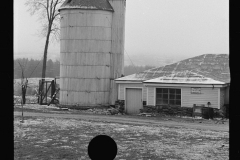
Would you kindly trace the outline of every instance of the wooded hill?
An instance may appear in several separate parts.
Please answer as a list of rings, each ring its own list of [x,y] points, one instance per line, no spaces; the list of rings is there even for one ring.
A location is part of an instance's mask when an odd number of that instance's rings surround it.
[[[42,74],[42,60],[37,60],[25,58],[19,58],[14,60],[14,78],[21,78],[22,76],[22,71],[23,69],[24,77],[29,78],[34,78],[32,77],[40,78]],[[53,78],[60,75],[60,61],[56,60],[54,61],[50,59],[47,62],[46,77]],[[154,68],[156,66],[148,66],[150,65],[145,66],[141,66],[127,65],[129,66],[124,66],[124,76],[136,73],[141,72],[148,69]],[[21,67],[22,65],[22,69]]]

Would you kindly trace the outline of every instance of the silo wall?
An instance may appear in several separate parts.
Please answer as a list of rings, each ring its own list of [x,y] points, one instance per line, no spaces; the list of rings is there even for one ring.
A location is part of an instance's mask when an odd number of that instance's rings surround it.
[[[111,56],[112,52],[112,12],[100,10],[65,9],[64,9],[59,12],[61,17],[60,58],[60,104],[65,105],[93,106],[109,105],[109,99],[111,92],[111,79],[115,77],[112,76],[111,59],[115,59]]]
[[[121,77],[122,74],[124,74],[124,69],[123,71],[124,63],[124,52],[125,32],[125,18],[126,4],[126,0],[109,0],[110,3],[114,10],[112,17],[112,35],[111,54],[111,75],[110,100],[109,104],[114,104],[117,99],[118,94],[117,96],[118,90],[117,85],[114,81],[114,79]]]

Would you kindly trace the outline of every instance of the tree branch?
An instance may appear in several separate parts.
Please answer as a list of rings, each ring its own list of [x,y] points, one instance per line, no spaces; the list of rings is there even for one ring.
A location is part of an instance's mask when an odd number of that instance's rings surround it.
[[[52,11],[53,7],[52,9],[53,0],[51,0],[50,11],[50,20],[52,20],[53,12],[52,14],[53,9]]]
[[[59,28],[60,18],[60,14],[58,11],[58,9],[65,0],[27,0],[26,5],[29,6],[29,11],[31,12],[31,16],[32,15],[37,13],[38,18],[42,25],[41,30],[39,33],[42,35],[47,36],[48,34],[55,34],[55,32],[59,32]],[[53,35],[54,38],[55,35]]]
[[[49,10],[49,0],[47,0],[47,12],[48,22],[50,19],[49,12],[48,8]]]
[[[47,10],[47,8],[43,3],[37,2],[35,3],[41,5]]]
[[[61,14],[59,13],[58,13],[54,15],[53,20],[59,15]]]
[[[56,0],[53,8],[53,21],[55,18],[59,13],[55,14],[56,10],[55,11],[56,7],[57,3],[58,5],[58,0]]]

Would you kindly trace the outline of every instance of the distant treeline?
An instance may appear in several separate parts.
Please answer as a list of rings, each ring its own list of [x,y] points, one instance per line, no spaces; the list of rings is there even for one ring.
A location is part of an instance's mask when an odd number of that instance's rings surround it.
[[[141,72],[152,68],[155,68],[155,66],[145,65],[147,66],[138,66],[131,65],[127,66],[124,66],[124,76],[131,75],[132,74]]]
[[[42,76],[42,72],[43,60],[37,60],[25,58],[19,58],[14,60],[14,78],[21,78],[22,76],[22,70],[20,66],[21,65],[24,71],[24,77],[31,78],[35,77],[38,78]],[[46,77],[55,78],[53,77],[59,76],[60,72],[60,63],[58,60],[54,61],[53,62],[50,58],[47,62]]]
[[[22,76],[22,70],[20,66],[21,65],[23,69],[24,77],[31,78],[40,78],[42,74],[42,69],[43,61],[41,60],[37,60],[25,58],[19,58],[14,60],[14,78],[21,78]],[[53,78],[60,75],[60,63],[58,60],[52,61],[50,58],[47,62],[47,64],[46,77]],[[136,73],[141,72],[148,69],[154,68],[156,66],[136,66],[130,65],[124,67],[124,76]]]

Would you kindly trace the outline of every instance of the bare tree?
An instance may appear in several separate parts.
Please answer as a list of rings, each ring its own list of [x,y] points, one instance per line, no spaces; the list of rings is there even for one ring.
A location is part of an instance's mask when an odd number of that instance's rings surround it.
[[[60,29],[59,26],[60,22],[60,18],[58,10],[60,6],[63,2],[65,0],[26,0],[28,1],[24,4],[29,7],[28,11],[29,11],[31,15],[37,14],[39,19],[42,24],[42,28],[41,33],[42,36],[46,37],[45,47],[44,48],[43,64],[42,73],[42,79],[44,80],[46,72],[47,53],[48,51],[49,42],[50,38],[53,42],[54,40],[58,41],[60,33],[59,34]]]

